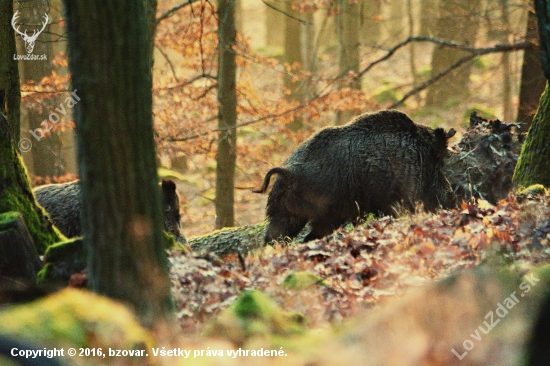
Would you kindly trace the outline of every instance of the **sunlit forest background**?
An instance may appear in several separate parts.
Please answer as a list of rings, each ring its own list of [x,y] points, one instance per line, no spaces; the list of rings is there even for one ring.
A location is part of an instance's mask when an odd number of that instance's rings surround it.
[[[408,114],[415,122],[429,126],[453,127],[459,132],[450,143],[458,141],[474,109],[485,118],[498,118],[507,122],[523,122],[520,128],[525,131],[536,109],[545,81],[540,68],[536,22],[531,2],[520,0],[440,0],[282,1],[236,0],[237,43],[233,50],[237,58],[237,159],[235,169],[235,225],[251,224],[263,220],[266,195],[253,194],[250,190],[260,185],[267,170],[281,164],[300,142],[322,127],[347,123],[353,116],[386,108],[396,108]],[[218,37],[216,3],[208,0],[175,1],[167,0],[158,3],[154,64],[154,117],[159,165],[181,174],[178,189],[183,200],[182,226],[187,238],[215,230],[215,203],[216,160],[218,135],[217,51]],[[22,85],[22,137],[28,137],[63,99],[70,87],[66,53],[67,41],[60,0],[35,0],[16,3],[16,8],[32,7],[34,19],[21,19],[22,24],[40,24],[44,13],[49,14],[50,23],[37,42],[33,53],[47,55],[48,62],[19,62]],[[74,122],[68,113],[40,142],[33,140],[33,148],[22,155],[35,184],[73,180],[77,173],[74,149]],[[18,53],[24,53],[24,44],[18,36]]]

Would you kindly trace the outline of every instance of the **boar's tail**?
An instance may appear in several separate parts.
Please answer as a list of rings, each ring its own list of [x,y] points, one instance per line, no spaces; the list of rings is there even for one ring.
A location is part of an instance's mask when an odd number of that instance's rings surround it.
[[[279,167],[277,167],[269,170],[266,174],[262,187],[254,190],[252,190],[252,192],[257,193],[265,193],[270,183],[271,176],[274,174],[279,174],[283,176],[283,177],[290,178],[292,177],[292,175],[287,169]]]

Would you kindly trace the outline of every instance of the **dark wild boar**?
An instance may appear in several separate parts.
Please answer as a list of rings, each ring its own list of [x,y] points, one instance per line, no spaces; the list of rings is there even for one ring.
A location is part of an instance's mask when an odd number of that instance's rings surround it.
[[[447,152],[447,141],[456,131],[450,130],[448,134],[441,128],[434,129],[414,124],[412,120],[399,111],[388,110],[360,116],[343,126],[324,128],[302,143],[280,167],[273,168],[267,172],[262,187],[253,192],[263,193],[267,190],[272,175],[278,174],[268,198],[266,213],[270,221],[265,234],[266,243],[282,237],[295,237],[307,223],[311,222],[312,230],[303,241],[308,241],[326,236],[348,220],[355,222],[367,213],[384,214],[393,214],[395,205],[399,203],[410,209],[414,209],[415,202],[420,201],[428,211],[440,207],[449,208],[455,205],[455,197],[442,170]]]
[[[72,237],[81,236],[80,213],[80,185],[78,180],[72,182],[60,184],[52,184],[40,186],[34,189],[34,193],[39,204],[46,210],[55,226],[66,236],[70,238]],[[187,242],[181,230],[179,197],[176,191],[176,187],[174,182],[170,180],[163,180],[161,186],[162,190],[163,204],[164,229],[170,234],[174,236],[177,242],[184,243]]]

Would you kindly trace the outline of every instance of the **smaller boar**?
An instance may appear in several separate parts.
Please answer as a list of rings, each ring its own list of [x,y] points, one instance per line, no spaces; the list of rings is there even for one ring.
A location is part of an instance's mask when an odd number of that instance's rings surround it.
[[[66,236],[70,238],[74,237],[81,236],[80,211],[80,185],[78,180],[69,183],[44,185],[35,188],[34,193],[38,203],[43,207],[49,215],[54,225]],[[174,182],[170,180],[163,180],[161,186],[162,190],[163,204],[164,228],[168,233],[174,236],[177,242],[182,243],[186,243],[186,239],[182,232],[180,223],[181,217],[180,215],[179,196],[176,191],[176,187]]]
[[[278,175],[268,198],[266,213],[270,221],[265,234],[266,243],[281,237],[295,237],[307,223],[311,222],[312,230],[303,241],[324,237],[349,220],[356,222],[367,213],[392,214],[396,204],[402,203],[406,208],[413,209],[416,201],[422,202],[427,210],[434,210],[440,206],[448,208],[455,204],[454,194],[442,170],[447,152],[447,140],[455,133],[452,129],[447,135],[442,128],[434,129],[414,124],[405,114],[398,111],[389,110],[360,116],[343,126],[324,128],[302,143],[281,166],[267,171],[262,187],[253,192],[263,193],[267,190],[272,175]]]

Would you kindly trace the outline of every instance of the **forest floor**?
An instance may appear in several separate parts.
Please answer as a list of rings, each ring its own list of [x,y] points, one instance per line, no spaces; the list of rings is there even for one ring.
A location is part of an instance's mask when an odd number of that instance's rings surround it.
[[[550,207],[548,197],[531,198],[520,204],[515,197],[511,196],[494,206],[481,200],[476,205],[463,203],[461,208],[436,214],[421,212],[396,218],[386,217],[372,220],[357,227],[347,227],[321,240],[285,247],[270,247],[246,258],[246,269],[243,269],[237,257],[226,257],[221,261],[195,253],[172,252],[171,260],[171,276],[178,317],[186,333],[198,331],[221,310],[230,305],[244,289],[255,289],[263,291],[286,310],[299,312],[305,315],[312,328],[338,323],[364,309],[370,308],[411,288],[434,282],[462,269],[478,265],[482,262],[493,262],[499,265],[521,267],[533,263],[549,262],[550,256],[547,235],[550,231]],[[293,291],[280,286],[290,274],[306,272],[323,281],[323,286],[311,286],[306,290]]]

